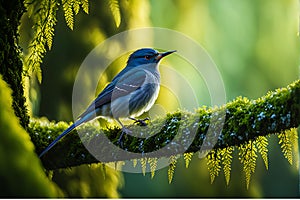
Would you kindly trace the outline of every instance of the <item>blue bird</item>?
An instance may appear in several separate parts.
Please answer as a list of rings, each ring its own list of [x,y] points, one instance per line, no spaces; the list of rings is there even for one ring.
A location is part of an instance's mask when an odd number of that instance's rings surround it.
[[[164,57],[176,51],[176,50],[161,53],[151,48],[142,48],[134,52],[129,56],[126,67],[118,74],[112,80],[89,106],[78,118],[76,121],[61,134],[38,156],[41,157],[51,149],[58,141],[77,127],[87,122],[102,116],[103,117],[107,117],[115,119],[122,127],[122,133],[118,141],[120,141],[124,133],[130,133],[130,131],[124,126],[120,120],[120,118],[129,118],[145,126],[145,121],[134,118],[149,110],[153,105],[158,97],[160,85],[160,75],[158,69],[159,62]]]

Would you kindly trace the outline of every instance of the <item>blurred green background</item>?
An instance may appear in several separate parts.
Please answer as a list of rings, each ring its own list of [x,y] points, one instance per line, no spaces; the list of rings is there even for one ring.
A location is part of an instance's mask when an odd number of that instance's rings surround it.
[[[33,116],[41,117],[45,116],[51,120],[73,121],[72,112],[72,90],[77,71],[84,59],[90,51],[107,38],[125,30],[146,27],[159,27],[168,28],[185,34],[203,46],[216,64],[224,82],[227,97],[226,101],[230,101],[239,96],[255,99],[278,87],[283,87],[299,78],[299,39],[298,35],[299,13],[298,0],[266,0],[262,1],[254,0],[227,0],[223,1],[213,0],[166,0],[162,1],[148,0],[140,0],[120,1],[121,17],[121,24],[119,28],[116,27],[110,10],[107,1],[96,1],[90,0],[90,14],[79,13],[75,18],[75,24],[73,32],[68,28],[65,22],[62,10],[58,10],[58,23],[56,27],[53,48],[47,54],[42,65],[43,79],[41,86],[33,79],[29,93]],[[167,169],[162,169],[157,171],[155,176],[152,180],[149,173],[145,177],[141,174],[117,173],[112,177],[117,177],[121,182],[122,187],[118,190],[121,197],[299,197],[299,174],[296,166],[290,166],[282,154],[276,137],[272,135],[269,139],[269,171],[264,168],[262,158],[258,158],[256,171],[252,177],[249,190],[247,190],[241,165],[235,153],[230,184],[226,186],[223,174],[216,178],[215,183],[210,184],[209,174],[204,159],[198,159],[196,154],[187,170],[181,157],[178,163],[172,183],[168,185]],[[81,167],[74,170],[79,178],[72,178],[71,173],[54,172],[53,179],[60,185],[64,185],[64,181],[69,183],[69,188],[64,188],[70,196],[98,196],[102,194],[98,192],[102,186],[102,179],[97,182],[93,175],[95,169]],[[107,70],[99,86],[100,90],[125,65],[126,55]],[[22,21],[21,34],[21,43],[25,50],[32,33],[30,20],[25,16]],[[159,98],[159,103],[164,106],[166,111],[175,111],[178,106],[176,102],[170,102],[170,94],[162,89]],[[178,62],[171,56],[162,62],[169,66],[184,67],[184,63]],[[203,105],[210,105],[210,98],[207,92],[199,93],[201,100],[199,107]],[[191,83],[196,87],[200,87],[199,91],[205,91],[206,87],[201,80]],[[80,180],[84,180],[85,185],[77,184]],[[115,180],[114,187],[118,185]]]

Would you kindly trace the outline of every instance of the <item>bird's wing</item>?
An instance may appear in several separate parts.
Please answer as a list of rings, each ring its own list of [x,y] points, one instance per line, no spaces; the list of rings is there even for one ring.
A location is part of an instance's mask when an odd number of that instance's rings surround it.
[[[123,96],[129,95],[132,92],[140,88],[145,81],[146,77],[146,75],[145,71],[141,70],[131,70],[121,76],[117,79],[115,79],[103,89],[103,90],[97,97],[90,105],[85,112],[80,115],[79,118],[81,118],[85,115],[98,108],[101,109],[101,106],[105,104],[109,103],[113,100]]]

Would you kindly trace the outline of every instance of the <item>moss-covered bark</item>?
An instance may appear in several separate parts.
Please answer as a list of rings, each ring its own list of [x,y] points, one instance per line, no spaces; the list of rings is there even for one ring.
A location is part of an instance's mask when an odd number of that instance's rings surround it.
[[[7,1],[1,0],[0,3],[0,36],[0,72],[3,76],[3,78],[9,85],[13,91],[12,95],[13,97],[13,107],[16,115],[20,120],[21,125],[26,129],[29,123],[29,119],[26,108],[25,103],[24,91],[22,81],[22,73],[23,69],[22,62],[20,56],[21,51],[19,46],[17,45],[19,36],[18,33],[18,29],[20,22],[21,17],[25,11],[24,2],[21,0],[15,0]]]
[[[259,99],[251,101],[245,98],[238,97],[237,99],[219,108],[210,109],[204,108],[200,108],[196,113],[189,113],[182,111],[167,115],[165,118],[154,119],[147,127],[131,126],[128,128],[135,133],[151,134],[146,138],[139,138],[128,135],[123,138],[122,144],[116,144],[121,132],[120,128],[104,128],[92,126],[89,124],[79,128],[81,137],[86,147],[92,147],[96,154],[101,157],[101,162],[109,162],[127,159],[140,158],[149,152],[155,152],[151,156],[157,157],[168,156],[185,152],[196,152],[200,150],[215,149],[239,145],[255,139],[259,136],[263,136],[282,132],[293,127],[298,127],[300,123],[300,79],[286,87],[269,93]],[[65,168],[82,164],[100,162],[90,154],[82,144],[78,135],[74,131],[56,145],[52,150],[42,157],[42,161],[46,169]],[[49,143],[67,127],[67,123],[46,123],[41,121],[31,122],[29,131],[32,139],[36,146],[37,152],[41,152]],[[105,146],[104,135],[113,143],[126,151],[138,153],[125,158],[118,154],[112,155],[114,150],[103,148]],[[168,148],[163,148],[168,145]]]

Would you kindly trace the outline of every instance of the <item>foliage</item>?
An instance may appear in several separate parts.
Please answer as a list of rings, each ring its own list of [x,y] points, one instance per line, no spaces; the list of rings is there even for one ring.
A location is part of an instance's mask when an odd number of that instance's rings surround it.
[[[285,157],[292,166],[293,162],[293,157],[297,156],[299,152],[294,150],[296,149],[292,147],[297,146],[296,144],[298,144],[298,136],[297,129],[295,128],[291,128],[293,129],[287,130],[285,131],[279,134],[278,133],[279,143],[281,146],[284,157]],[[297,147],[296,150],[298,149]],[[295,164],[295,161],[294,162]]]
[[[119,5],[118,0],[109,0],[109,6],[113,15],[115,21],[116,27],[119,27],[121,22],[121,17]]]
[[[183,155],[185,162],[185,166],[187,169],[189,165],[191,160],[194,153],[190,152],[188,153],[184,153]]]
[[[216,150],[212,150],[207,156],[206,158],[207,160],[207,164],[210,175],[211,181],[212,184],[217,176],[218,176],[221,169],[221,164],[220,166],[221,159],[220,155]]]
[[[170,165],[169,163],[168,174],[168,180],[169,184],[172,182],[174,173],[175,171],[177,160],[178,158],[175,154],[173,157],[172,155],[169,159],[169,161]]]
[[[32,1],[28,0],[27,4],[27,8],[34,23],[34,36],[29,47],[29,55],[27,59],[25,72],[29,77],[32,74],[36,74],[39,82],[41,83],[42,79],[42,75],[41,64],[45,55],[47,51],[51,49],[54,35],[54,29],[57,22],[57,12],[61,3],[64,15],[67,26],[72,30],[74,29],[74,15],[78,14],[81,8],[87,15],[89,12],[89,4],[88,0],[61,0],[61,2],[58,0],[44,0],[40,1],[34,0]],[[119,27],[121,22],[121,16],[120,11],[119,4],[117,0],[109,0],[109,7],[112,13],[117,27]]]
[[[0,157],[1,161],[0,168],[1,184],[0,195],[6,197],[57,197],[62,195],[58,188],[45,176],[43,167],[42,166],[34,151],[34,147],[29,136],[24,129],[20,126],[19,121],[15,116],[11,107],[12,103],[11,95],[11,91],[0,76],[0,107],[1,113],[0,111],[1,142],[0,140],[1,146]]]
[[[298,156],[297,152],[292,153],[293,147],[297,142],[297,134],[296,129],[291,127],[299,125],[298,109],[290,110],[292,108],[297,108],[300,102],[298,94],[300,85],[300,81],[296,81],[285,89],[279,89],[274,92],[269,92],[266,96],[254,101],[250,101],[247,99],[240,98],[226,105],[226,112],[227,116],[222,134],[218,137],[220,141],[218,141],[206,158],[212,183],[222,170],[223,170],[227,186],[230,180],[231,166],[234,149],[239,149],[238,153],[246,181],[246,188],[249,187],[251,176],[255,171],[258,154],[260,154],[268,170],[268,135],[278,132],[282,132],[279,136],[279,142],[282,147],[284,155],[288,158],[290,163],[292,157]],[[123,143],[124,147],[129,151],[141,153],[150,151],[153,152],[161,144],[158,142],[169,140],[174,137],[174,134],[178,134],[179,124],[185,124],[184,131],[189,132],[193,127],[198,126],[199,135],[194,136],[197,138],[205,138],[205,122],[216,110],[204,108],[198,110],[195,114],[179,111],[167,115],[165,119],[155,119],[146,129],[142,127],[131,125],[130,129],[135,132],[142,131],[153,131],[148,134],[154,136],[154,138],[147,138],[138,149],[136,143],[141,144],[141,139],[132,138],[130,135],[125,135]],[[94,159],[84,147],[79,147],[80,139],[75,134],[71,134],[65,138],[42,159],[45,167],[52,168],[59,168],[65,166],[65,163],[70,161],[73,165],[77,165],[81,163],[93,163],[98,161]],[[40,151],[68,126],[67,125],[55,127],[55,123],[48,123],[42,124],[39,120],[30,125],[30,130],[32,137],[38,148],[42,143],[42,148],[37,149]],[[96,139],[94,142],[101,144],[94,135],[104,134],[112,141],[117,141],[120,129],[116,127],[103,129],[98,127],[87,125],[79,128],[89,133],[89,141]],[[156,158],[136,157],[132,157],[134,166],[140,159],[143,174],[145,175],[148,161],[151,169],[151,177],[153,177],[156,166]],[[199,151],[199,140],[194,140],[183,156],[187,166],[192,156],[192,153]],[[164,156],[170,157],[170,163],[168,171],[168,181],[172,181],[177,161],[177,156],[166,153]],[[280,121],[272,120],[273,116],[269,122],[261,123],[266,118],[260,113],[267,108],[272,110],[265,114],[271,116],[278,115]],[[250,127],[255,126],[254,133],[249,132],[252,130],[243,128],[243,126]],[[58,153],[65,155],[72,154],[72,157],[67,156],[59,159]],[[39,132],[43,138],[34,136],[34,133]],[[274,102],[281,102],[277,107]],[[122,160],[122,158],[115,157],[116,160]],[[286,105],[282,111],[282,105]],[[246,135],[239,135],[244,133],[247,131]],[[280,131],[292,129],[290,131]],[[69,149],[64,147],[69,145]],[[85,161],[81,156],[84,155]],[[186,116],[184,119],[180,116]],[[161,134],[156,132],[161,131]],[[183,122],[180,120],[187,120]]]
[[[121,173],[110,167],[106,167],[101,163],[98,164],[86,165],[82,165],[77,167],[66,169],[54,170],[53,173],[52,179],[64,192],[69,198],[76,197],[85,197],[83,198],[92,197],[96,197],[119,198],[118,189],[121,186],[123,181]]]
[[[148,158],[148,162],[150,166],[151,175],[151,179],[154,177],[157,165],[158,159],[159,158],[154,158],[156,157],[152,158]]]

